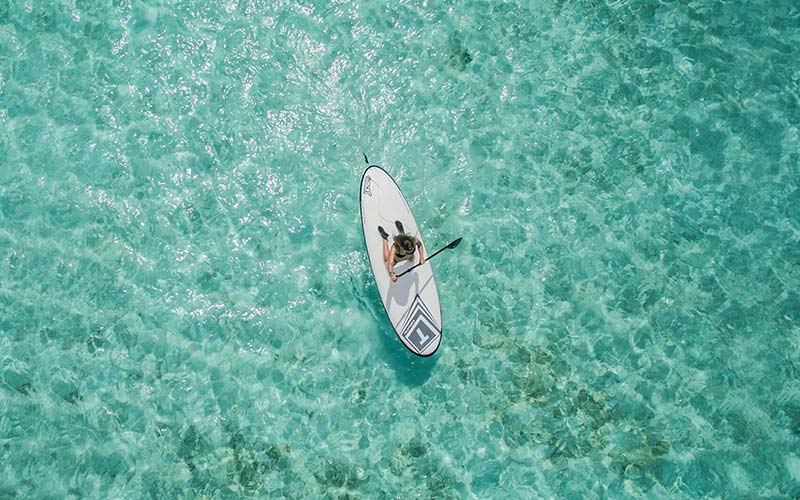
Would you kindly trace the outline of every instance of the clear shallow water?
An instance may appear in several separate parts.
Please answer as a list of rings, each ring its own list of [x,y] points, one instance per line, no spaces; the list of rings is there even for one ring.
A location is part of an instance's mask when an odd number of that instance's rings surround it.
[[[0,4],[0,495],[5,498],[447,498],[792,498],[800,495],[800,246],[800,88],[800,12],[794,2],[714,3],[586,2],[359,5],[354,3],[232,2],[210,7],[207,2],[59,2],[55,5],[13,1]],[[432,360],[407,355],[385,320],[362,247],[356,190],[363,166],[361,151],[393,173],[402,185],[432,247],[463,235],[462,246],[435,262],[445,322],[444,345]]]

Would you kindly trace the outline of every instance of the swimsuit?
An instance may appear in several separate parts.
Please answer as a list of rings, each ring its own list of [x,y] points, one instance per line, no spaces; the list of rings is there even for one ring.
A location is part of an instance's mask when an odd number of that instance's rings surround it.
[[[398,246],[395,252],[395,259],[398,260],[402,259],[406,259],[413,255],[415,255],[414,254],[416,250],[416,246],[420,243],[416,242],[416,244],[413,250],[407,253],[400,253],[400,249]]]
[[[404,259],[414,254],[414,251],[409,252],[411,253],[401,254],[396,251],[395,255],[395,259]]]

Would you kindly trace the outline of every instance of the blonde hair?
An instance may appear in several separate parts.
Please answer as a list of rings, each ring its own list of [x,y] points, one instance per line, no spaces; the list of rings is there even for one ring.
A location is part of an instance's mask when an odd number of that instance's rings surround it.
[[[398,248],[402,250],[407,253],[414,252],[417,242],[416,238],[407,234],[402,233],[393,237],[394,241]]]

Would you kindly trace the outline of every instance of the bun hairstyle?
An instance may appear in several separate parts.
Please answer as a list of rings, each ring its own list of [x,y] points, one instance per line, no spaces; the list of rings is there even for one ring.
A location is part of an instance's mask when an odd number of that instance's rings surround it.
[[[416,238],[412,236],[405,234],[400,234],[393,237],[396,245],[406,253],[410,253],[413,252],[416,246]]]

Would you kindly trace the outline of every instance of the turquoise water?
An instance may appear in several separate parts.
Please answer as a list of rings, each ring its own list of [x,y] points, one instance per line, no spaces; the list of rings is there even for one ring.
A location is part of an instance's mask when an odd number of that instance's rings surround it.
[[[0,2],[0,498],[526,498],[749,498],[800,497],[800,27],[800,7],[792,0],[717,3],[712,1],[397,2],[183,1],[6,1]],[[357,193],[364,152],[392,173],[404,189],[431,250],[463,235],[462,246],[433,260],[445,324],[443,345],[432,359],[419,359],[404,351],[385,318],[363,248]]]

